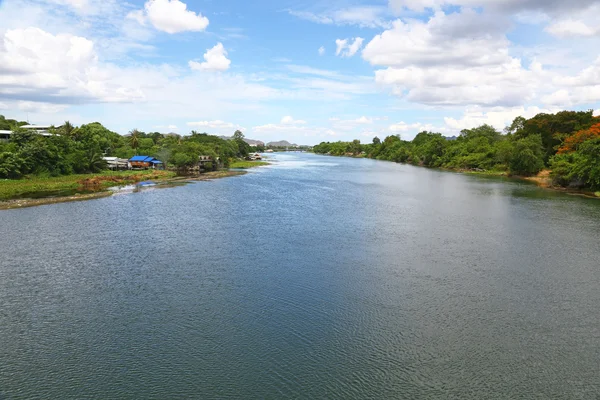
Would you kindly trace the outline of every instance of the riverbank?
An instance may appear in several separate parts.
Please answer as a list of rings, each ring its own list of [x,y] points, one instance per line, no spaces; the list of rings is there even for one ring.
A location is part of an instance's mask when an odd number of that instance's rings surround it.
[[[19,180],[8,180],[0,181],[0,210],[30,207],[42,205],[95,199],[112,196],[113,192],[109,188],[131,185],[141,182],[148,181],[162,185],[167,185],[171,183],[183,183],[193,181],[204,181],[244,175],[246,171],[238,171],[226,170],[209,172],[194,176],[177,176],[175,172],[165,171],[149,171],[106,171],[102,173],[43,178],[37,177]]]
[[[552,171],[547,169],[545,169],[533,176],[526,176],[510,175],[504,171],[471,171],[449,170],[455,172],[466,173],[475,175],[504,177],[533,183],[542,188],[574,195],[582,196],[590,198],[600,199],[600,192],[596,192],[589,190],[585,190],[569,188],[554,185],[551,175]]]
[[[510,175],[507,171],[493,170],[473,170],[465,169],[443,168],[435,168],[422,165],[418,165],[407,163],[399,163],[413,166],[427,168],[437,169],[450,172],[480,176],[501,177],[519,180],[534,183],[540,187],[573,195],[583,196],[589,198],[600,199],[600,191],[585,190],[568,188],[557,186],[553,184],[551,175],[552,171],[547,169],[542,170],[537,174],[533,176],[528,176]],[[396,162],[395,161],[385,160],[379,160],[367,157],[363,155],[339,155],[341,156],[327,155],[334,157],[357,158],[357,159],[364,158],[380,161]],[[322,155],[318,153],[313,154]]]

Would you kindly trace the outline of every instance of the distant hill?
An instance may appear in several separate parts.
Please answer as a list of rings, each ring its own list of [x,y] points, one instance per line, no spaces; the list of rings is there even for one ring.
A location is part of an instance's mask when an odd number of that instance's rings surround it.
[[[283,141],[279,141],[271,142],[267,143],[267,147],[298,147],[298,145],[296,144],[291,143],[285,140],[281,140]]]
[[[259,140],[244,138],[245,139],[243,140],[251,146],[265,146],[265,143]],[[224,136],[218,136],[222,139],[227,140],[232,140],[233,138],[234,137]]]

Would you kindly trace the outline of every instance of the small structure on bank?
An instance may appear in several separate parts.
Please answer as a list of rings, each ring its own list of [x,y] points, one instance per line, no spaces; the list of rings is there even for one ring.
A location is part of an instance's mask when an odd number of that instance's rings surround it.
[[[103,159],[106,163],[108,168],[112,170],[125,170],[129,169],[129,160],[115,157],[103,157]]]
[[[142,156],[135,156],[129,159],[129,165],[131,169],[163,169],[163,163],[159,160],[153,157],[149,156],[145,156],[141,155]]]
[[[221,166],[220,158],[218,156],[215,160],[212,156],[202,155],[200,155],[199,158],[198,166],[198,170],[199,172],[203,172],[212,171],[220,168]]]

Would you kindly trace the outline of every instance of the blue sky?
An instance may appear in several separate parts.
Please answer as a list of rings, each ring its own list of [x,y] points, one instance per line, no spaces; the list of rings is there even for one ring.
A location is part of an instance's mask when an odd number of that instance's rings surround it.
[[[364,142],[395,133],[409,140],[422,130],[434,130],[449,136],[487,122],[500,130],[516,117],[568,109],[600,109],[600,24],[595,16],[600,10],[600,0],[453,0],[325,1],[303,0],[264,1],[153,0],[124,2],[116,0],[1,0],[0,5],[0,114],[45,124],[100,122],[123,135],[132,129],[188,134],[191,130],[230,135],[239,128],[249,137],[266,141],[286,139],[301,144],[358,139]]]

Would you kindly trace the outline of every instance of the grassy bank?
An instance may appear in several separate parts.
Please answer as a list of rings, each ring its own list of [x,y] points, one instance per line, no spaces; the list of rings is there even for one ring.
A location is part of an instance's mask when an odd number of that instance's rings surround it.
[[[269,163],[264,161],[253,161],[237,160],[239,161],[235,161],[230,164],[230,168],[239,169],[248,169],[250,168],[262,166],[269,165]]]
[[[111,196],[113,193],[107,189],[111,187],[129,185],[144,181],[151,181],[159,183],[161,187],[169,187],[170,183],[176,184],[181,183],[219,179],[229,177],[243,175],[246,171],[234,171],[222,170],[189,176],[176,176],[175,172],[161,171],[127,171],[117,172],[107,171],[103,173],[65,176],[49,178],[35,177],[19,180],[0,180],[0,210],[29,207],[51,204],[87,200]]]
[[[0,180],[0,201],[4,201],[17,198],[31,196],[43,196],[46,192],[49,196],[53,194],[60,195],[72,191],[78,191],[85,193],[101,191],[109,187],[125,185],[147,180],[159,181],[169,179],[174,177],[175,173],[167,171],[149,171],[105,171],[100,173],[94,174],[73,175],[54,177],[32,177],[16,180]]]

